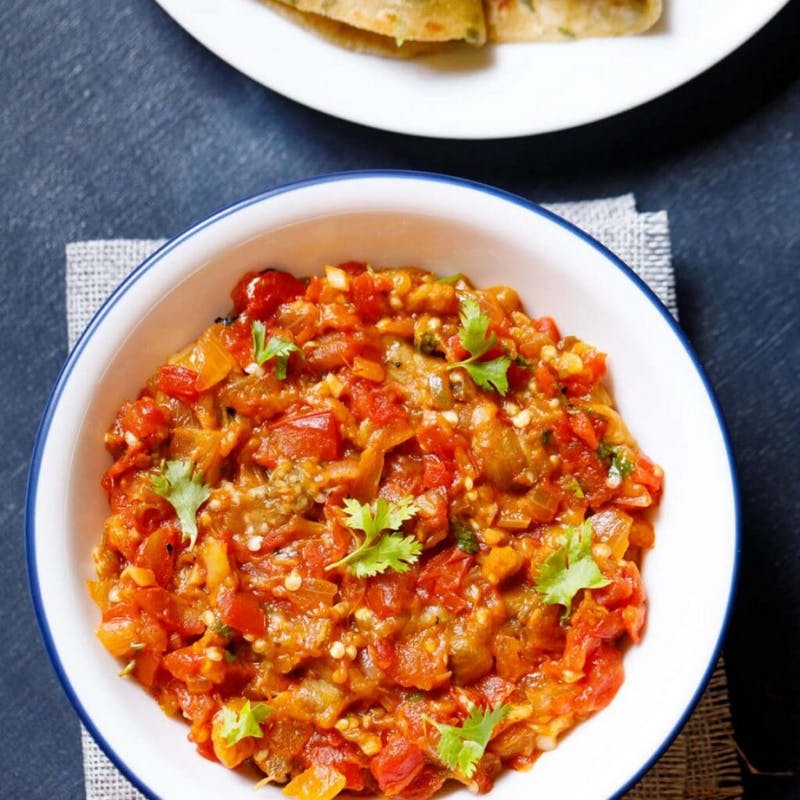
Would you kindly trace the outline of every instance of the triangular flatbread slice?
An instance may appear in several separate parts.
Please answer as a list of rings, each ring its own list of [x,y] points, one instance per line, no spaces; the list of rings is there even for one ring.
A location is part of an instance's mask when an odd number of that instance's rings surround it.
[[[411,59],[427,53],[438,52],[454,47],[463,46],[456,43],[420,42],[405,41],[399,44],[395,39],[352,26],[314,13],[302,12],[278,0],[262,0],[262,2],[284,18],[336,45],[355,52],[400,59]]]
[[[401,44],[405,42],[445,42],[460,41],[475,45],[483,45],[486,40],[486,28],[482,0],[281,0],[296,11],[314,14],[389,38]]]
[[[494,42],[518,42],[560,40],[589,37],[604,37],[640,33],[651,27],[661,16],[662,0],[485,0],[485,5],[488,39]]]

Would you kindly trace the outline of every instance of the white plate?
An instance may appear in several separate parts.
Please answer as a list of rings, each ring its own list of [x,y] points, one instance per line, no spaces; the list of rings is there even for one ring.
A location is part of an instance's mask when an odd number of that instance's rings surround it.
[[[464,139],[499,138],[556,131],[602,119],[647,102],[695,77],[738,47],[764,25],[789,0],[665,0],[664,17],[652,32],[640,36],[572,42],[493,45],[477,50],[400,61],[348,52],[281,18],[257,0],[155,0],[184,29],[221,58],[256,81],[300,103],[335,116],[373,127],[407,134]]]

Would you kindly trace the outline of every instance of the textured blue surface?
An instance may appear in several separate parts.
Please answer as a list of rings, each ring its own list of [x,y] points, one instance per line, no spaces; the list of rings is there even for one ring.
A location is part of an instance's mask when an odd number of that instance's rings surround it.
[[[738,742],[754,766],[767,771],[800,771],[800,703],[796,686],[800,667],[800,554],[798,485],[800,322],[800,2],[795,0],[762,33],[718,67],[671,95],[613,120],[561,134],[494,143],[432,141],[367,130],[305,109],[247,80],[191,40],[149,0],[119,0],[115,3],[5,0],[0,6],[0,211],[2,290],[0,295],[3,350],[0,367],[4,414],[0,486],[0,605],[5,625],[5,656],[0,672],[0,719],[7,743],[0,751],[0,797],[82,798],[78,723],[46,660],[26,593],[22,540],[24,478],[39,414],[66,353],[63,279],[64,243],[81,238],[169,236],[228,201],[285,182],[332,170],[380,167],[437,170],[484,181],[541,202],[636,192],[642,210],[665,208],[670,212],[681,319],[715,386],[730,427],[742,483],[743,557],[739,593],[726,646]],[[789,798],[800,796],[800,779],[756,775],[747,779],[748,798]]]

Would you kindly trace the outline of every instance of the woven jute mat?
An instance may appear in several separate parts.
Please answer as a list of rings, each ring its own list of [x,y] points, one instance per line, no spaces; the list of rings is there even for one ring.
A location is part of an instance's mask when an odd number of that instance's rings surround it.
[[[741,775],[734,740],[724,665],[720,659],[704,693],[679,735],[640,781],[623,796],[628,800],[731,800],[742,797]],[[677,311],[667,212],[638,213],[633,194],[616,198],[555,205],[551,209],[580,227],[610,248],[643,279],[677,319]],[[126,275],[161,244],[161,240],[104,240],[69,244],[66,253],[66,292],[69,345],[74,343],[94,312]],[[84,728],[82,738],[87,800],[143,800],[142,795],[123,777]]]
[[[724,663],[720,659],[701,699],[679,735],[651,769],[624,797],[628,800],[731,800],[743,797],[740,769],[734,737]]]

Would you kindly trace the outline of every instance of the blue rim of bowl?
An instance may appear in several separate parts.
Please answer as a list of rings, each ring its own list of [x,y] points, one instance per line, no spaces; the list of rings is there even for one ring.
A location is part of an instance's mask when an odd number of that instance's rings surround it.
[[[57,652],[43,607],[38,577],[34,540],[35,532],[35,507],[42,454],[59,400],[74,366],[96,329],[133,284],[177,246],[213,224],[241,210],[276,196],[317,185],[335,182],[370,179],[398,179],[436,182],[480,192],[517,205],[547,219],[581,239],[603,256],[637,286],[666,322],[684,349],[703,385],[715,415],[725,448],[734,502],[734,555],[727,601],[718,637],[694,694],[673,727],[647,762],[621,787],[606,800],[616,800],[640,779],[661,756],[682,728],[701,696],[717,662],[730,616],[738,574],[741,539],[740,493],[730,438],[721,408],[702,365],[682,329],[646,283],[610,250],[579,228],[550,211],[520,196],[479,182],[436,173],[396,170],[363,170],[331,173],[282,185],[226,205],[166,242],[132,271],[97,310],[69,354],[49,395],[37,432],[28,475],[25,503],[25,550],[30,594],[47,653],[65,692],[83,724],[111,761],[130,782],[150,800],[161,799],[137,777],[98,731],[70,683]]]

